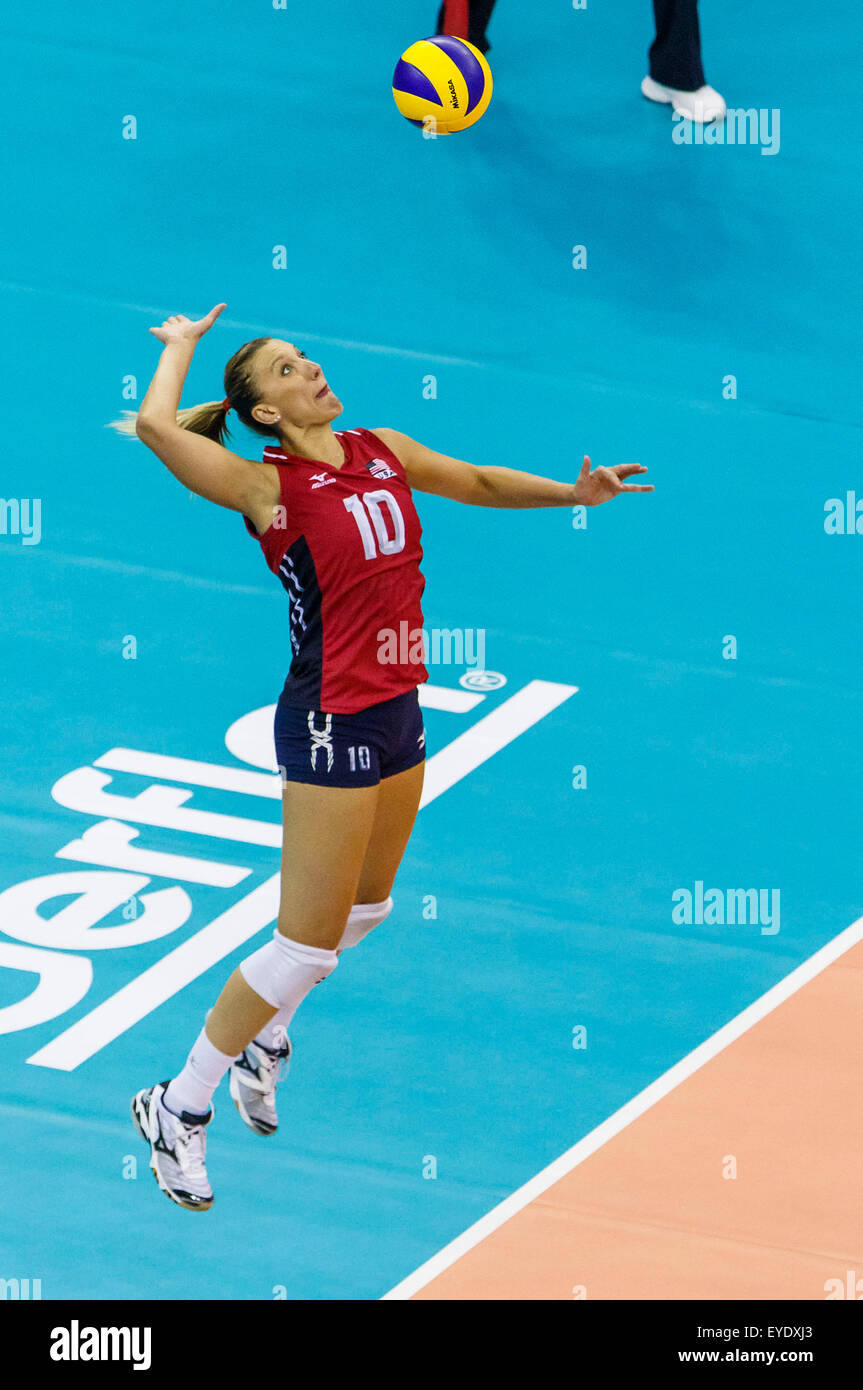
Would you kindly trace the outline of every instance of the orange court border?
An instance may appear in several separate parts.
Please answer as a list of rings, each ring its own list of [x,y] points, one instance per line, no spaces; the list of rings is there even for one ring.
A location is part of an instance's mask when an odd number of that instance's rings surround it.
[[[863,1109],[860,1105],[863,966],[863,920],[859,919],[529,1182],[384,1296],[388,1299],[447,1300],[790,1300],[863,1299]]]

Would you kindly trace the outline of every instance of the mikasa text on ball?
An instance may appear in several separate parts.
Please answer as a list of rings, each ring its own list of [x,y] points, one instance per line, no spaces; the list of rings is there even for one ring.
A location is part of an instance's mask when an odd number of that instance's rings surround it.
[[[492,75],[485,57],[465,39],[447,35],[439,35],[414,42],[403,54],[396,67],[393,78],[393,95],[399,111],[413,124],[443,133],[461,131],[476,123],[488,107],[492,93]]]

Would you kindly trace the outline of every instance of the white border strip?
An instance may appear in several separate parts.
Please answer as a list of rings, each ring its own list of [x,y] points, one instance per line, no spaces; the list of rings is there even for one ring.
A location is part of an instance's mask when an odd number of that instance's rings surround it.
[[[614,1113],[572,1147],[420,1266],[383,1296],[383,1300],[407,1300],[600,1148],[725,1049],[863,939],[863,916],[852,924]]]

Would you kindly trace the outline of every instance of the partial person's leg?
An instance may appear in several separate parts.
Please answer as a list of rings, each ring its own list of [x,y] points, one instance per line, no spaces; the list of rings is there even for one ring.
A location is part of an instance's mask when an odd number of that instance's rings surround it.
[[[652,79],[664,86],[684,91],[694,91],[706,84],[702,64],[697,0],[652,0],[656,23],[656,37],[649,51],[649,72]]]
[[[455,36],[465,38],[484,54],[490,49],[486,31],[494,6],[495,0],[446,0],[440,7],[436,32],[440,34],[451,34]]]
[[[641,83],[642,95],[655,102],[672,106],[673,112],[701,125],[724,119],[726,112],[725,100],[713,87],[706,85],[702,65],[697,0],[654,0],[657,36],[649,51],[649,73]]]
[[[400,864],[411,835],[420,803],[424,778],[425,763],[421,762],[405,771],[386,778],[380,783],[378,804],[358,882],[356,901],[361,904],[381,901],[389,896]]]
[[[337,947],[338,953],[356,945],[388,916],[392,908],[391,892],[397,872],[412,832],[421,798],[425,766],[424,762],[381,781],[374,818],[352,906]],[[284,1047],[291,1018],[285,1010],[280,1010],[255,1034],[255,1040],[271,1052]]]
[[[327,977],[337,965],[337,950],[354,900],[374,821],[379,794],[379,786],[347,789],[288,783],[283,790],[283,844],[280,913],[275,938],[240,964],[223,989],[181,1073],[169,1085],[165,1099],[170,1110],[201,1114],[207,1112],[211,1095],[233,1061],[278,1013],[284,1026],[313,986]]]

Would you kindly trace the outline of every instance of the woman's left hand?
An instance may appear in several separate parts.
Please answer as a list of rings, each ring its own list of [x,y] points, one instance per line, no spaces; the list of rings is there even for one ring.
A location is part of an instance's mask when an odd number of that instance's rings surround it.
[[[654,490],[652,485],[639,485],[626,482],[628,478],[648,471],[646,466],[638,464],[622,464],[611,467],[598,467],[591,471],[589,456],[584,456],[583,464],[575,485],[574,501],[576,505],[596,506],[614,498],[621,493],[634,492],[648,492]]]

